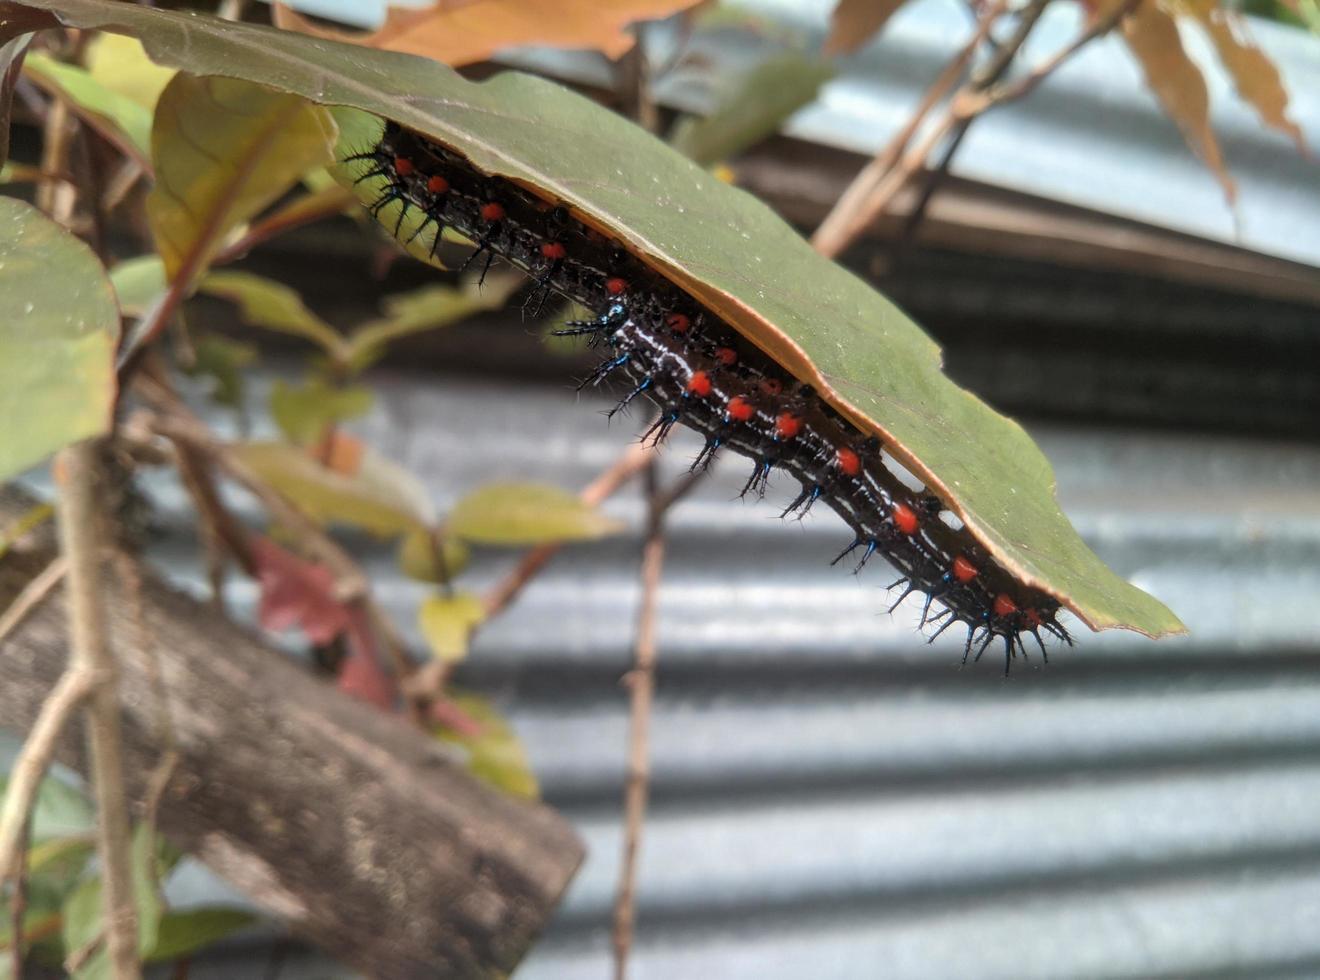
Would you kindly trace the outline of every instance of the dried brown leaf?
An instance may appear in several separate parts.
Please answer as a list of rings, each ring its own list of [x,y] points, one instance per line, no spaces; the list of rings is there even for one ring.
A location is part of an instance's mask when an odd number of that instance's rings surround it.
[[[1224,67],[1233,79],[1239,96],[1254,107],[1264,123],[1290,137],[1304,155],[1308,150],[1302,130],[1287,114],[1289,98],[1278,69],[1264,52],[1251,38],[1241,17],[1217,7],[1197,7],[1195,15],[1213,42]]]
[[[881,30],[890,18],[902,5],[905,0],[839,0],[832,14],[830,31],[822,49],[827,56],[853,53]]]
[[[1168,114],[1180,128],[1189,146],[1214,174],[1230,204],[1236,200],[1236,187],[1224,164],[1220,148],[1210,124],[1208,90],[1201,71],[1186,53],[1174,18],[1159,7],[1154,0],[1144,0],[1122,22],[1123,35],[1129,48],[1142,67],[1147,83]]]
[[[442,0],[434,6],[423,10],[390,8],[385,24],[376,32],[360,34],[324,28],[279,2],[274,5],[275,25],[321,38],[418,55],[455,66],[487,60],[500,49],[532,44],[564,48],[598,50],[614,60],[632,48],[635,39],[627,29],[632,23],[663,17],[694,6],[699,0],[616,0],[604,5],[595,0],[556,0],[552,3],[528,3],[524,0]]]

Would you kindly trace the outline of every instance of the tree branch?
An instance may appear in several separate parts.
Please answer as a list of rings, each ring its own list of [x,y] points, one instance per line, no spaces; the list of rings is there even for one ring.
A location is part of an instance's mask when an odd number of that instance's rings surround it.
[[[128,791],[137,806],[147,801],[163,748],[149,662],[157,657],[176,728],[178,766],[159,799],[160,830],[304,936],[367,975],[397,979],[502,975],[512,970],[544,925],[582,856],[582,846],[566,822],[546,807],[515,800],[477,781],[447,747],[320,681],[201,602],[172,591],[144,573],[141,600],[148,651],[133,647],[137,631],[120,581],[105,582],[110,634],[121,661]],[[24,730],[33,725],[50,690],[57,684],[69,642],[68,625],[54,602],[36,607],[12,632],[0,657],[0,718],[8,729]],[[17,594],[54,556],[49,546],[9,553],[0,564],[0,607]],[[87,752],[80,739],[65,735],[56,751],[58,760],[87,771]],[[0,524],[32,505],[0,492]]]

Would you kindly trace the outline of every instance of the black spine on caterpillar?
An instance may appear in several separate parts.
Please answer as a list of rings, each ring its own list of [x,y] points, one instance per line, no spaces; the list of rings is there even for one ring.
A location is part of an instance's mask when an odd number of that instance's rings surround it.
[[[877,440],[860,432],[807,386],[800,384],[708,310],[622,248],[573,218],[567,208],[541,199],[506,180],[482,174],[458,155],[390,122],[377,145],[348,159],[368,163],[365,174],[387,180],[371,211],[377,216],[392,202],[401,205],[392,230],[398,239],[406,213],[415,208],[422,218],[408,240],[434,229],[433,255],[443,227],[452,227],[478,244],[467,263],[497,256],[526,272],[536,283],[525,307],[539,310],[549,292],[560,294],[595,312],[594,319],[569,323],[560,334],[585,337],[606,353],[583,386],[617,379],[628,385],[616,412],[642,396],[657,405],[660,414],[643,438],[659,442],[679,423],[703,435],[706,443],[692,466],[705,468],[719,452],[730,450],[754,462],[743,494],[764,495],[771,470],[788,471],[802,486],[783,514],[801,513],[823,501],[850,525],[855,538],[835,562],[851,556],[858,572],[877,552],[901,572],[902,592],[890,611],[914,592],[925,596],[920,625],[935,627],[931,640],[958,623],[966,629],[963,660],[978,659],[997,636],[1003,640],[1006,670],[1016,652],[1026,653],[1022,634],[1031,634],[1045,653],[1041,630],[1071,644],[1055,599],[1022,582],[998,565],[964,527],[944,520],[944,504],[930,493],[910,490],[886,464]]]

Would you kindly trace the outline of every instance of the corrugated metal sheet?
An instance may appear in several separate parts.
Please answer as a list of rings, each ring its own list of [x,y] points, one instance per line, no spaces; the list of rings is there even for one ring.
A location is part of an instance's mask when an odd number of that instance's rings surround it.
[[[969,131],[950,172],[995,187],[1009,188],[1316,265],[1320,263],[1320,202],[1314,192],[1314,166],[1285,135],[1263,128],[1253,110],[1234,95],[1234,85],[1202,32],[1183,30],[1184,44],[1202,69],[1211,95],[1212,123],[1240,192],[1235,208],[1229,208],[1213,175],[1199,164],[1145,86],[1141,70],[1117,37],[1091,43],[1027,98],[989,112]],[[965,4],[952,0],[906,2],[878,38],[837,64],[839,72],[816,101],[793,116],[783,131],[811,143],[874,155],[905,125],[931,82],[967,40],[969,20]],[[749,0],[739,5],[769,26],[763,31],[699,30],[690,45],[697,67],[661,78],[654,91],[660,101],[689,111],[706,111],[719,88],[790,38],[807,51],[819,51],[835,0]],[[1312,148],[1318,141],[1313,121],[1320,117],[1320,65],[1313,38],[1304,31],[1252,19],[1249,32],[1276,63],[1290,97],[1290,116],[1302,125]],[[1067,45],[1083,26],[1080,5],[1050,5],[1025,46],[1021,64],[1036,65]],[[572,53],[540,49],[510,57],[514,62],[608,88],[611,76],[608,64]],[[646,38],[662,64],[675,35],[652,28]]]
[[[1129,634],[1083,635],[1079,646],[1003,678],[999,661],[960,669],[957,640],[926,646],[915,631],[915,608],[884,615],[883,567],[855,578],[825,563],[848,536],[827,511],[798,524],[778,521],[775,499],[754,506],[734,499],[744,468],[733,458],[674,512],[661,603],[659,684],[653,730],[653,806],[642,851],[637,977],[833,977],[1255,976],[1320,974],[1320,448],[1041,426],[1034,428],[1058,468],[1061,500],[1089,543],[1120,572],[1171,603],[1194,631],[1190,637],[1156,644]],[[607,975],[608,918],[617,867],[627,706],[618,680],[630,663],[639,540],[635,534],[563,553],[508,614],[481,634],[462,680],[495,696],[526,742],[546,795],[580,826],[592,853],[554,925],[518,975],[536,980]],[[362,430],[370,442],[423,476],[441,508],[486,479],[533,478],[579,487],[626,445],[632,426],[607,426],[593,410],[605,404],[565,389],[392,375],[377,377],[381,407]],[[424,588],[400,578],[385,550],[368,562],[386,604],[408,623]],[[247,975],[257,951],[197,965],[193,977]],[[475,586],[496,581],[512,557],[484,551],[466,577]],[[301,954],[290,959],[284,977],[327,976],[328,966]],[[607,507],[639,528],[642,506],[632,490]],[[666,469],[678,474],[695,447],[679,441],[666,452]],[[171,564],[192,545],[176,539],[162,553]],[[253,598],[249,584],[235,583],[240,606]]]

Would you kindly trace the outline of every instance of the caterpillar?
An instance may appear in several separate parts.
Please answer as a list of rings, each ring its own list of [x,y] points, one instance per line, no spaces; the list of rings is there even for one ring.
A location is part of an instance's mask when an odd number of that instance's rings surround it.
[[[656,405],[659,414],[641,438],[659,445],[677,424],[693,429],[706,440],[692,467],[707,468],[718,453],[731,451],[753,461],[742,495],[764,497],[772,470],[784,470],[798,481],[801,489],[781,514],[802,517],[819,502],[841,515],[855,536],[831,564],[854,558],[857,573],[878,553],[902,576],[889,589],[902,589],[890,612],[915,593],[924,598],[919,628],[931,627],[930,642],[957,624],[965,630],[963,662],[977,661],[997,637],[1002,640],[1006,673],[1018,652],[1026,657],[1025,634],[1031,635],[1048,661],[1042,631],[1072,646],[1072,637],[1059,619],[1059,601],[1021,581],[995,561],[937,496],[903,478],[877,438],[864,434],[814,392],[700,303],[605,235],[577,219],[564,204],[542,198],[511,181],[480,172],[461,155],[390,120],[376,143],[344,158],[343,164],[355,166],[354,183],[384,178],[368,209],[377,220],[388,206],[398,204],[392,234],[407,246],[426,232],[434,236],[429,252],[433,259],[444,229],[453,229],[476,245],[465,265],[482,262],[482,280],[496,256],[527,273],[533,284],[523,308],[537,314],[549,296],[556,293],[592,311],[591,319],[571,321],[556,333],[583,338],[604,355],[581,386],[621,381],[626,387],[611,416],[643,397]],[[405,217],[416,211],[408,239],[402,239]]]

